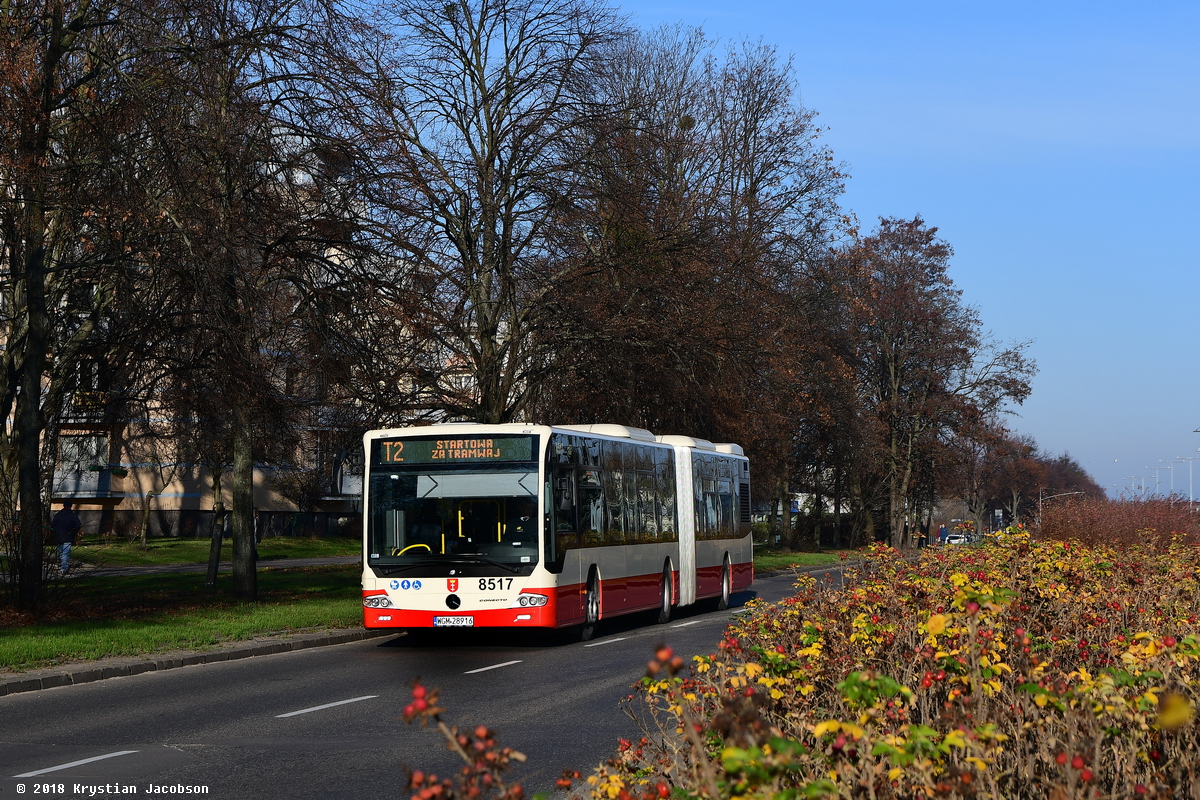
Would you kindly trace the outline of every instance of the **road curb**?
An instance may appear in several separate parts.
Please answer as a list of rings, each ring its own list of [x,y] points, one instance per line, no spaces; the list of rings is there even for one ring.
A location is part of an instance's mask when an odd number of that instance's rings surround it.
[[[259,640],[219,650],[169,653],[155,658],[124,658],[82,663],[0,677],[0,696],[91,682],[195,665],[220,662],[326,646],[337,645],[397,634],[396,630],[369,630],[358,628]]]

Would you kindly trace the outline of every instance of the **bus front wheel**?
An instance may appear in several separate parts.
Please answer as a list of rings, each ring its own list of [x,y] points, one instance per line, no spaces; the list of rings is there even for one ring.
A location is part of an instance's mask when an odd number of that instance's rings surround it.
[[[584,615],[585,619],[581,629],[581,640],[586,641],[591,640],[596,634],[599,622],[600,610],[599,582],[596,574],[593,570],[589,575],[586,590]]]

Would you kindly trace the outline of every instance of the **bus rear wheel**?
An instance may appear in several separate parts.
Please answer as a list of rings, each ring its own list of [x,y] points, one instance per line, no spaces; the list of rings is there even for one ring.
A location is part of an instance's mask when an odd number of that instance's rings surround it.
[[[726,558],[723,563],[721,578],[721,593],[718,599],[717,606],[717,610],[725,610],[729,608],[732,589],[732,572],[729,560]]]
[[[596,574],[593,570],[589,575],[587,585],[585,601],[585,619],[580,632],[580,638],[584,641],[588,641],[595,637],[598,628],[600,613],[599,582]]]
[[[672,614],[672,572],[668,569],[664,569],[661,584],[661,600],[657,623],[664,624],[670,621]]]

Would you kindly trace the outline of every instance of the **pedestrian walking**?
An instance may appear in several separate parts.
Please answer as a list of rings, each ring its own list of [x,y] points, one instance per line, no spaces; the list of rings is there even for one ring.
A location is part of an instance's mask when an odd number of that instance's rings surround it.
[[[939,526],[938,535],[939,544],[945,545],[948,541],[949,537],[949,533],[944,523]]]
[[[81,522],[72,509],[73,502],[68,500],[63,503],[63,507],[55,514],[52,520],[52,528],[58,548],[58,556],[60,564],[60,571],[64,574],[68,573],[69,563],[69,553],[81,528]]]

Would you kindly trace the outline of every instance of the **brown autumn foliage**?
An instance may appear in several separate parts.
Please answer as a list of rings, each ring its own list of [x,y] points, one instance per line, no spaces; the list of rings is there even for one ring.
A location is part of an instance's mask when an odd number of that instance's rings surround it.
[[[1138,544],[1165,547],[1178,535],[1195,538],[1200,532],[1200,516],[1186,498],[1177,497],[1171,498],[1151,496],[1147,497],[1125,497],[1115,500],[1093,497],[1067,497],[1043,503],[1040,528],[1036,530],[1040,537],[1063,540],[1077,539],[1089,545],[1110,546]]]

